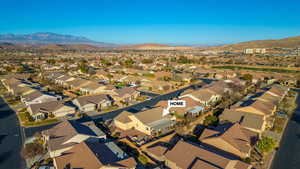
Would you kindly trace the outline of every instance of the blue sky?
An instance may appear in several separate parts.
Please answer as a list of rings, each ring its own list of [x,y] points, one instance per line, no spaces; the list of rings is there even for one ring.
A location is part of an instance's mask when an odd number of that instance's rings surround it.
[[[283,38],[284,37],[300,35],[300,0],[287,0],[283,1],[275,0],[0,0],[0,34],[9,33],[20,33],[51,32],[84,36],[93,40],[124,44],[144,43],[148,42],[161,43],[184,44],[216,44],[231,43],[259,39]]]

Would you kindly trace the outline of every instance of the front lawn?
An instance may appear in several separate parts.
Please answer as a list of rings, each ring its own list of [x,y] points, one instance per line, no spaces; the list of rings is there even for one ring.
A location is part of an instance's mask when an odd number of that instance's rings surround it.
[[[144,95],[140,95],[136,100],[141,102],[146,100],[150,97]]]
[[[264,136],[257,142],[256,147],[261,151],[259,152],[267,153],[271,152],[277,147],[277,143],[274,139],[269,137],[264,137]]]
[[[296,97],[297,99],[297,94],[293,94],[295,95],[287,96],[281,101],[281,102],[278,107],[278,110],[282,111],[286,113],[287,113],[287,114],[290,118],[291,116],[296,108],[297,108]]]
[[[147,158],[143,155],[139,155],[138,158],[139,162],[140,162],[144,165],[145,165],[149,162]]]
[[[4,95],[7,91],[5,87],[0,80],[0,95]]]
[[[285,123],[287,119],[285,118],[280,117],[276,117],[272,128],[271,131],[278,133],[284,132],[283,131],[285,125]]]
[[[39,126],[52,124],[60,122],[58,119],[53,118],[49,118],[44,120],[34,121],[33,117],[25,110],[27,109],[23,109],[19,111],[18,111],[17,115],[18,115],[20,122],[22,126],[27,127]]]
[[[27,127],[40,126],[52,124],[60,122],[60,120],[56,119],[46,119],[44,120],[32,122],[28,122],[24,123],[24,126]]]
[[[115,105],[107,107],[102,110],[103,112],[104,113],[112,111],[119,109],[119,106]]]

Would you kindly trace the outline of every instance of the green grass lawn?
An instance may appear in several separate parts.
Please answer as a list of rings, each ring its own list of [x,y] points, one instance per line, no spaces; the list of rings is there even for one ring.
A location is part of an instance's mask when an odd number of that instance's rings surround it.
[[[291,117],[294,111],[297,107],[297,105],[296,101],[297,95],[293,96],[286,96],[279,105],[278,108],[280,110],[285,112],[285,114],[286,112],[288,116]]]
[[[300,71],[294,70],[281,69],[269,68],[259,68],[251,67],[235,66],[213,66],[212,68],[218,69],[222,69],[237,70],[241,70],[258,71],[268,72],[283,73],[300,73]]]
[[[44,120],[32,122],[26,122],[22,124],[26,127],[40,126],[52,124],[60,122],[58,119],[46,119]]]
[[[116,105],[112,106],[110,106],[102,110],[101,113],[105,113],[119,109],[120,107]]]
[[[143,155],[139,155],[138,158],[138,159],[141,163],[145,165],[146,164],[148,163],[148,159],[144,156]]]
[[[60,122],[59,121],[59,120],[54,118],[48,119],[37,121],[33,121],[33,119],[27,111],[19,111],[17,114],[21,123],[22,126],[27,127],[39,126],[51,124]]]

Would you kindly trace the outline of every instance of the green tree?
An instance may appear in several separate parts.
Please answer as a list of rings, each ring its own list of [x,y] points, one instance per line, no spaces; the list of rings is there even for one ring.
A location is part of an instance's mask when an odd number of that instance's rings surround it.
[[[79,67],[79,68],[82,73],[88,73],[88,72],[89,69],[87,65],[83,64],[82,63]]]
[[[47,63],[51,65],[53,65],[57,62],[53,59],[49,59],[48,61],[47,59]]]
[[[135,62],[133,59],[130,58],[124,61],[124,65],[128,67],[132,66]]]
[[[101,58],[100,61],[100,63],[107,66],[111,66],[113,64],[111,62],[105,59]]]
[[[208,115],[210,116],[207,116],[204,120],[203,124],[206,126],[210,125],[214,125],[217,124],[218,120],[218,118],[217,117],[213,115]]]
[[[146,58],[142,60],[143,65],[144,64],[148,64],[153,63],[153,59],[147,58]]]
[[[245,74],[240,78],[249,82],[252,82],[253,76],[250,74]]]
[[[138,159],[141,163],[145,165],[146,164],[148,163],[148,159],[144,156],[143,155],[139,155],[138,158]]]
[[[32,122],[34,121],[34,118],[29,114],[30,113],[26,111],[26,115],[27,121]]]
[[[179,63],[186,64],[191,62],[192,61],[187,58],[188,57],[182,56],[180,56],[178,60],[176,61]]]
[[[299,87],[300,85],[300,73],[297,73],[295,76],[295,77],[297,81],[297,87]]]
[[[276,141],[272,138],[263,136],[257,143],[256,145],[258,149],[262,152],[271,152],[277,145]]]
[[[44,153],[45,152],[44,149],[42,145],[37,143],[30,143],[26,144],[24,148],[21,151],[21,155],[25,158],[32,158],[38,155],[40,155]]]
[[[25,72],[25,68],[22,66],[21,66],[17,68],[17,72],[21,73]]]

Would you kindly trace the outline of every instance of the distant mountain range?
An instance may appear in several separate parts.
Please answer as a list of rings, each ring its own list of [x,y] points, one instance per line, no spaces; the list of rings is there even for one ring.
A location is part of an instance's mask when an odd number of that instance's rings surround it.
[[[45,32],[41,33],[25,34],[4,34],[0,35],[0,43],[7,43],[18,44],[37,45],[58,44],[83,44],[92,45],[98,47],[117,47],[118,45],[110,43],[101,42],[97,42],[84,37],[79,36],[65,35],[53,33]]]
[[[84,37],[78,36],[66,35],[44,32],[46,33],[20,34],[4,34],[0,35],[0,47],[4,48],[23,47],[37,47],[41,49],[49,49],[53,50],[66,49],[94,50],[98,48],[114,48],[124,50],[132,49],[137,50],[185,50],[201,48],[212,47],[203,45],[199,46],[188,46],[168,45],[164,44],[150,43],[131,45],[123,46],[115,44],[110,43],[100,42],[94,41]],[[273,47],[291,48],[300,47],[300,36],[296,36],[287,38],[275,40],[258,40],[238,43],[234,44],[226,45],[217,45],[212,48],[221,49],[234,49],[257,48],[275,48]]]

